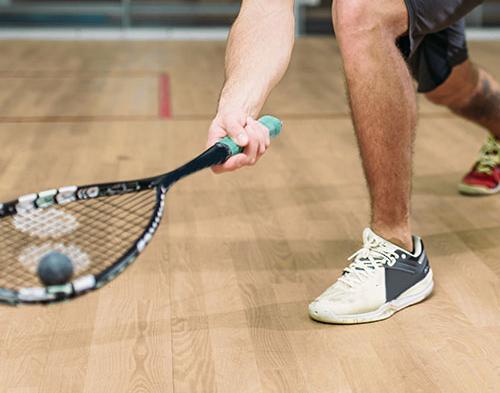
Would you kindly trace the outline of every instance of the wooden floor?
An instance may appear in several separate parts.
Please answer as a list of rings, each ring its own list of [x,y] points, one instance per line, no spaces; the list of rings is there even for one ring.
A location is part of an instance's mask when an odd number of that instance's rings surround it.
[[[347,263],[346,258],[360,246],[361,232],[368,220],[368,200],[343,91],[339,53],[332,39],[305,39],[298,42],[290,71],[270,99],[265,111],[285,119],[284,133],[255,168],[217,177],[207,170],[178,183],[168,195],[165,223],[144,255],[123,275],[103,289],[69,303],[47,307],[0,307],[0,391],[8,393],[144,392],[209,393],[311,392],[370,393],[380,392],[467,393],[500,392],[500,196],[467,199],[456,193],[456,183],[474,160],[486,134],[479,129],[422,100],[416,149],[413,214],[414,229],[425,241],[437,284],[433,297],[380,323],[355,326],[334,326],[312,322],[307,315],[307,303],[332,283]],[[0,42],[0,200],[53,186],[148,176],[175,167],[202,150],[222,79],[223,43]],[[500,43],[471,43],[472,56],[500,78]],[[170,78],[172,119],[158,117],[158,76],[166,72]]]

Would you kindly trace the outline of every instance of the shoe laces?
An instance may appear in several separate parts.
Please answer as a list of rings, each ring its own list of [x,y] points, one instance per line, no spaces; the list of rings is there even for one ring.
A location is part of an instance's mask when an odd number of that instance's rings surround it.
[[[374,237],[375,238],[366,239],[362,248],[357,251],[347,259],[352,262],[349,266],[345,268],[342,275],[338,280],[352,287],[363,282],[363,280],[369,277],[386,264],[390,266],[394,265],[399,256],[395,251],[394,247],[381,239]]]
[[[477,163],[476,170],[481,173],[490,174],[494,170],[496,166],[500,165],[500,143],[494,137],[490,135],[487,140],[485,144],[481,147],[479,159]]]

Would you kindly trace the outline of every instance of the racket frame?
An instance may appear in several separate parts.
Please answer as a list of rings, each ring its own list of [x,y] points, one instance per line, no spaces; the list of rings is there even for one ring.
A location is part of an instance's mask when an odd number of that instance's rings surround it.
[[[138,238],[123,253],[118,259],[98,274],[89,274],[81,276],[66,284],[43,287],[22,288],[18,290],[13,290],[0,287],[0,302],[13,305],[22,304],[48,304],[73,298],[102,287],[114,279],[136,260],[149,243],[157,230],[164,213],[166,193],[173,184],[184,177],[203,169],[225,162],[229,157],[244,150],[227,136],[192,160],[174,170],[158,176],[130,181],[101,183],[79,186],[67,186],[21,196],[14,200],[4,203],[0,203],[0,219],[5,219],[16,214],[21,211],[50,207],[56,205],[62,206],[84,200],[120,195],[148,190],[156,189],[156,200],[152,215],[147,225]],[[267,115],[260,118],[259,122],[268,128],[271,138],[275,137],[281,132],[282,122],[278,119]]]
[[[62,206],[84,200],[120,195],[156,189],[156,200],[152,215],[147,225],[137,239],[123,253],[117,260],[98,274],[89,274],[81,276],[65,284],[42,287],[23,288],[16,290],[0,288],[0,302],[15,305],[21,303],[34,304],[58,302],[79,296],[92,290],[99,289],[114,279],[136,260],[150,242],[160,223],[164,213],[166,193],[172,185],[180,179],[200,170],[223,162],[233,154],[230,148],[224,143],[217,143],[194,159],[174,170],[158,176],[142,179],[118,182],[99,183],[81,186],[66,186],[21,196],[14,200],[4,203],[0,203],[0,219],[5,219],[20,212],[60,205]]]

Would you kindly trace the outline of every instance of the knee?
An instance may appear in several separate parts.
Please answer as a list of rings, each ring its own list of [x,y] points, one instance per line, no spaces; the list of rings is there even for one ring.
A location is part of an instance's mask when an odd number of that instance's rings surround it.
[[[440,85],[435,89],[429,92],[425,93],[426,98],[433,103],[437,105],[446,106],[450,108],[459,108],[465,105],[475,96],[480,93],[481,80],[478,72],[468,61],[462,65],[455,67],[449,77]]]
[[[371,37],[378,39],[385,39],[394,40],[398,37],[406,32],[408,27],[408,15],[406,7],[403,0],[383,0],[379,1],[367,0],[334,0],[332,4],[332,15],[335,32],[341,44],[347,41],[351,42],[360,40]]]
[[[425,93],[425,97],[431,102],[436,105],[445,106],[453,106],[456,101],[457,97],[456,93],[452,91],[448,91],[440,92],[437,89],[432,91]]]

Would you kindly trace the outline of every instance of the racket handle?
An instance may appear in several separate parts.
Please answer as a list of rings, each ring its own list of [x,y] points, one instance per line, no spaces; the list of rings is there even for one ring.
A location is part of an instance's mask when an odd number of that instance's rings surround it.
[[[282,127],[282,122],[277,117],[266,115],[261,117],[258,121],[262,124],[267,128],[268,128],[271,139],[277,137],[281,131]],[[228,136],[222,138],[218,143],[222,144],[228,147],[231,153],[231,156],[242,152],[243,148],[239,146]]]

